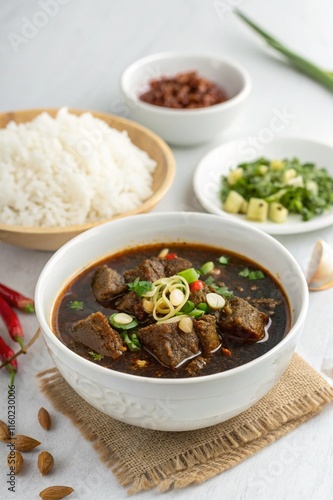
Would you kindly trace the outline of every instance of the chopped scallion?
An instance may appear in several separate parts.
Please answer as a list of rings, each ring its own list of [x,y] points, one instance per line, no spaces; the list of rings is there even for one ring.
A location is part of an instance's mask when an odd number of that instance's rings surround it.
[[[188,300],[184,305],[181,310],[181,314],[187,314],[194,310],[195,308],[195,306],[193,302]]]
[[[189,268],[187,269],[186,269],[177,273],[178,275],[183,277],[189,284],[195,281],[197,281],[200,275],[199,274],[194,268]]]
[[[120,313],[114,313],[109,317],[109,321],[112,327],[122,330],[128,330],[133,328],[137,326],[138,324],[137,320],[133,317],[132,316],[132,321],[131,321],[127,323],[120,323],[116,321],[116,319],[119,314]]]
[[[240,272],[239,273],[240,276],[245,277],[251,280],[263,279],[265,277],[264,273],[260,270],[254,270],[250,271],[247,267]]]
[[[257,271],[251,271],[249,274],[249,279],[252,280],[262,279],[266,277],[265,276],[263,272],[259,270],[255,270]]]
[[[204,315],[205,313],[205,311],[195,308],[197,309],[194,309],[191,313],[190,311],[189,316],[194,317],[196,319],[197,319]]]
[[[140,350],[141,345],[138,338],[135,333],[129,334],[129,333],[125,331],[120,333],[126,345],[129,349],[132,352]]]
[[[206,262],[199,270],[198,272],[203,275],[204,275],[210,272],[214,269],[214,264],[211,260],[210,262]]]

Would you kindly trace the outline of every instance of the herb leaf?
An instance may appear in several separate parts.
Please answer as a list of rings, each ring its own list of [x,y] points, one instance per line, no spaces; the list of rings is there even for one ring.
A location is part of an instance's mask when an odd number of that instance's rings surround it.
[[[221,295],[226,299],[231,299],[233,296],[233,292],[228,289],[228,287],[224,286],[220,287],[217,287],[216,292],[217,293]]]
[[[213,279],[212,277],[208,277],[204,282],[207,286],[208,285],[214,289],[215,289],[216,293],[220,294],[221,295],[226,299],[229,299],[233,297],[233,292],[229,290],[227,286],[219,286],[215,284]]]
[[[254,270],[256,271],[251,271],[248,276],[250,280],[254,280],[261,279],[265,278],[265,276],[263,272],[259,270]]]
[[[99,361],[103,359],[105,357],[99,353],[97,353],[93,351],[88,351],[90,355],[95,361]]]
[[[139,297],[143,296],[146,292],[151,291],[152,291],[153,287],[153,286],[152,282],[148,281],[140,281],[138,277],[133,281],[135,282],[131,283],[128,283],[128,286],[129,290],[134,291]]]
[[[250,280],[254,280],[261,279],[265,278],[265,274],[260,270],[254,270],[250,271],[246,266],[240,273],[239,271],[239,276],[245,277],[249,279]]]
[[[82,301],[71,301],[69,302],[69,306],[71,309],[78,310],[82,310],[84,306],[84,302]]]
[[[220,258],[219,256],[218,262],[223,265],[228,265],[230,261],[230,257],[225,256],[221,256]]]

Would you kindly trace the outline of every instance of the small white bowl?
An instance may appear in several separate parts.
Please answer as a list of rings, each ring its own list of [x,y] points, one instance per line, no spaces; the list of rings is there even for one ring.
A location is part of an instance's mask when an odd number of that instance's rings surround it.
[[[154,131],[166,141],[175,145],[192,145],[209,141],[225,130],[240,113],[251,89],[251,81],[248,73],[243,67],[234,61],[226,58],[210,55],[176,52],[165,52],[144,57],[130,65],[124,72],[121,79],[121,91],[124,99],[129,108],[131,118]],[[219,85],[227,94],[228,100],[222,103],[203,108],[191,109],[174,109],[154,105],[141,101],[139,96],[148,89],[150,80],[165,76],[173,76],[195,69],[199,75]]]
[[[308,291],[305,277],[296,261],[280,243],[264,232],[237,221],[231,221],[215,215],[183,212],[184,213],[154,213],[124,218],[100,225],[81,234],[70,241],[54,254],[44,268],[37,283],[35,298],[36,314],[52,359],[63,376],[76,392],[97,409],[117,419],[129,424],[158,430],[181,431],[201,428],[222,422],[244,411],[265,395],[277,382],[289,364],[305,321],[308,304]],[[176,379],[143,377],[120,372],[97,365],[79,356],[63,344],[52,331],[51,321],[52,311],[58,296],[70,279],[94,262],[125,248],[151,243],[166,243],[178,241],[195,242],[222,248],[241,254],[270,270],[287,294],[291,311],[291,329],[279,344],[260,357],[246,364],[220,373],[199,377]]]

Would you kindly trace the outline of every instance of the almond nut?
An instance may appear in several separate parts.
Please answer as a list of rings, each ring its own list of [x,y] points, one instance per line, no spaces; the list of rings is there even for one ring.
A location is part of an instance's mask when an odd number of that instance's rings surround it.
[[[39,496],[44,500],[59,500],[67,496],[73,492],[73,488],[65,486],[53,486],[46,488],[39,493]]]
[[[41,443],[33,438],[30,437],[25,435],[14,435],[11,439],[15,444],[15,449],[18,451],[26,452],[30,451],[36,447],[41,444]]]
[[[18,451],[11,451],[7,456],[7,464],[11,471],[12,472],[16,475],[21,471],[23,464],[23,458],[20,452]]]
[[[0,420],[0,441],[6,441],[4,440],[10,439],[11,436],[7,425],[4,421]]]
[[[51,426],[51,418],[49,412],[43,407],[41,407],[38,413],[38,419],[40,424],[45,430],[49,430]]]
[[[54,464],[54,460],[52,455],[47,451],[42,451],[38,456],[38,467],[42,475],[45,475],[49,473],[52,469]]]

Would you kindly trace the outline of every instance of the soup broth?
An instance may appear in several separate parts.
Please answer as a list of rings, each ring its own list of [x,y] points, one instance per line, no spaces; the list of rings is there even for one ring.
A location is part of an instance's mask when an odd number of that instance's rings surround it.
[[[231,369],[249,362],[269,351],[283,339],[290,327],[290,309],[285,293],[270,273],[245,257],[222,249],[191,243],[168,244],[142,246],[120,252],[94,264],[73,279],[60,294],[53,312],[53,330],[60,340],[72,351],[92,362],[110,369],[140,376],[166,378],[179,378],[208,375]],[[159,330],[152,332],[157,323],[147,311],[136,315],[131,312],[130,316],[137,324],[126,330],[111,324],[123,344],[117,356],[108,356],[92,348],[90,341],[80,337],[81,329],[76,327],[89,316],[100,311],[108,322],[111,315],[123,320],[119,312],[129,315],[125,307],[118,309],[124,296],[130,292],[140,306],[145,297],[136,294],[130,278],[144,261],[157,258],[167,268],[172,264],[180,265],[183,259],[190,261],[192,270],[202,270],[197,280],[200,285],[189,284],[190,296],[182,310],[174,316],[175,322],[166,322],[160,337],[162,354],[156,344],[150,343],[152,337],[154,342],[160,335]],[[104,266],[117,272],[121,278],[129,270],[135,270],[132,274],[128,273],[123,292],[108,300],[97,300],[93,285],[97,271]],[[173,331],[176,336],[180,334],[183,342],[177,355],[187,349],[185,345],[191,334],[195,347],[189,346],[190,355],[185,354],[179,363],[173,360],[169,350],[173,348]],[[252,316],[265,322],[265,336],[256,338],[247,333],[248,326],[241,325],[252,321]],[[186,313],[204,290],[213,301],[213,306],[204,307],[205,301],[197,303],[192,311]],[[187,334],[178,329],[177,314],[180,318],[189,317],[191,332]],[[122,340],[134,332],[138,344],[133,351]],[[216,324],[216,333],[207,341],[207,319],[210,325]],[[214,301],[219,305],[216,295],[222,296],[225,305],[221,308],[215,308]],[[238,306],[245,306],[239,320],[234,314]],[[152,283],[139,277],[136,282]],[[209,342],[213,339],[215,343],[209,351]],[[194,291],[196,285],[201,291]]]

